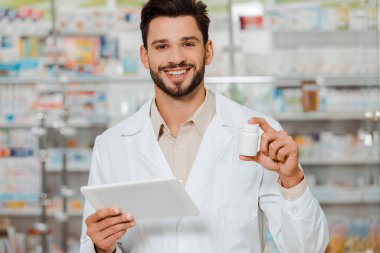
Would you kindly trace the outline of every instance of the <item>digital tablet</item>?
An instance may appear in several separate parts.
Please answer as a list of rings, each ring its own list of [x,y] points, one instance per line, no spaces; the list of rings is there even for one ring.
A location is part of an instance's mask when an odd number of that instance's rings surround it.
[[[95,210],[106,208],[112,208],[116,207],[121,209],[123,213],[132,214],[136,220],[156,219],[176,217],[195,216],[199,214],[199,210],[185,190],[182,184],[177,179],[156,179],[154,180],[144,181],[124,183],[105,184],[101,185],[81,187],[80,191]]]

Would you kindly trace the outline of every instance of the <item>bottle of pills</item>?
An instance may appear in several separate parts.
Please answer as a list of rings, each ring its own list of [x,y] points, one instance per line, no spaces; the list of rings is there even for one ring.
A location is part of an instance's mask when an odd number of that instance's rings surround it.
[[[256,156],[257,154],[258,149],[259,135],[258,131],[259,129],[259,125],[257,124],[252,124],[246,123],[242,128],[241,133],[240,131],[239,148],[239,154],[245,156]]]

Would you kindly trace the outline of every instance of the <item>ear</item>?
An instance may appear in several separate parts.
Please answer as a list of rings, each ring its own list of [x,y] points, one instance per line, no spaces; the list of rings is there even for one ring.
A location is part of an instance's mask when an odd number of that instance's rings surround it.
[[[214,52],[213,44],[211,40],[208,40],[205,47],[205,64],[208,65],[211,63],[213,58]]]
[[[143,65],[146,69],[149,69],[149,65],[148,54],[147,49],[143,46],[145,45],[141,45],[140,48],[140,59]]]

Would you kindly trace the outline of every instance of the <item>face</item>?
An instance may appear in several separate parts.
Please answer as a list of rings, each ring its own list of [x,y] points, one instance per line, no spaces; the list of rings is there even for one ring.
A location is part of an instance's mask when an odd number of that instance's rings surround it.
[[[150,73],[155,85],[165,93],[172,97],[182,97],[187,95],[196,89],[199,85],[203,85],[205,66],[211,63],[213,53],[212,42],[208,41],[204,47],[202,34],[196,23],[195,19],[190,16],[182,16],[180,17],[159,17],[152,20],[149,26],[149,30],[147,38],[147,48],[141,45],[140,52],[141,59],[145,68],[149,69]]]

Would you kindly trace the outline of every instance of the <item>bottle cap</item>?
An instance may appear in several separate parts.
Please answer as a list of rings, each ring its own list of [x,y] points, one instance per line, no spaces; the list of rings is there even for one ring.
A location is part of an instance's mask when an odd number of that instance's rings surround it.
[[[257,124],[251,124],[247,123],[243,126],[242,130],[245,131],[249,132],[253,132],[257,133],[259,128],[259,125]]]

